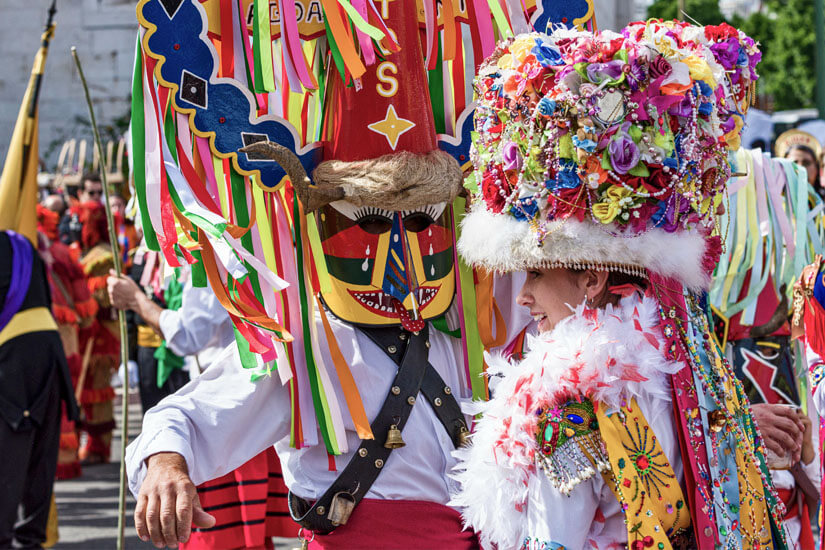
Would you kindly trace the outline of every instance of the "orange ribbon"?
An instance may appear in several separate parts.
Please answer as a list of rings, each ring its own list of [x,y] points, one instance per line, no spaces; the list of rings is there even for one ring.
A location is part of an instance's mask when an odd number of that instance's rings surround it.
[[[363,439],[374,439],[374,435],[364,409],[360,394],[350,370],[340,350],[324,309],[316,295],[316,298],[328,344],[328,348],[340,382],[350,414],[359,437]]]

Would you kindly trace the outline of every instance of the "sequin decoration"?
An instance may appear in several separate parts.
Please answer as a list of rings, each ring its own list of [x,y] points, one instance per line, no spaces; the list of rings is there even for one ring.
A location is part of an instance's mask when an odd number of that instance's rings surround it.
[[[537,410],[538,420],[536,434],[539,452],[537,454],[539,464],[553,485],[563,494],[568,495],[576,485],[593,477],[598,473],[609,470],[610,466],[604,446],[598,431],[598,425],[592,403],[588,400],[583,401],[571,401],[561,407],[545,407]]]

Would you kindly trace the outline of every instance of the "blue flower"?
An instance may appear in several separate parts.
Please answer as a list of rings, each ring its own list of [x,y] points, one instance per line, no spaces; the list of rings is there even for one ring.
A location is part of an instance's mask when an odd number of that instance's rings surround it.
[[[561,161],[561,168],[557,173],[555,179],[545,181],[545,187],[551,191],[556,191],[560,189],[574,189],[580,186],[582,181],[578,173],[576,163],[566,159]]]
[[[744,48],[740,47],[737,62],[737,66],[743,67],[747,67],[749,64],[749,59],[747,53]]]
[[[536,45],[531,51],[543,67],[556,66],[564,64],[561,54],[551,46],[544,43],[541,40],[535,39]]]
[[[555,101],[550,99],[546,96],[542,97],[537,106],[538,111],[540,115],[546,116],[550,116],[555,112],[557,105]]]
[[[533,197],[528,197],[520,200],[512,206],[510,212],[513,216],[515,218],[520,221],[526,221],[531,220],[536,217],[538,210],[537,202]]]
[[[708,84],[701,80],[697,80],[697,84],[699,87],[700,94],[706,97],[710,97],[713,93],[713,90]]]
[[[702,115],[707,116],[711,114],[713,107],[711,103],[709,102],[704,102],[699,105],[698,109],[698,113]]]
[[[597,145],[595,141],[588,139],[580,140],[576,135],[572,135],[572,140],[575,147],[582,149],[589,153],[591,153],[595,151]]]

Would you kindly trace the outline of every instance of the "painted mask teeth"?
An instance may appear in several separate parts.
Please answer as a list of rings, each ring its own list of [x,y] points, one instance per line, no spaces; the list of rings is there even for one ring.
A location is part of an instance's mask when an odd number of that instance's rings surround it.
[[[352,292],[353,297],[366,308],[380,314],[385,314],[391,318],[396,309],[393,303],[393,298],[379,290],[370,292]],[[440,287],[421,287],[413,291],[417,301],[417,308],[422,308],[432,301],[437,294]]]

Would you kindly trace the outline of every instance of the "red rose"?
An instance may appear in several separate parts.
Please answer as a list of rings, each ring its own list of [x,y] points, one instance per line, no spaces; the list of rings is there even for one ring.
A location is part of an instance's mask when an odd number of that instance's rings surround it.
[[[484,200],[490,210],[496,213],[500,213],[503,209],[506,197],[510,191],[510,186],[504,179],[499,166],[486,172],[482,181],[482,191]],[[503,184],[504,187],[504,194],[501,193]]]
[[[705,27],[705,36],[709,41],[716,42],[724,41],[730,38],[734,38],[738,39],[739,35],[738,31],[733,27],[725,23],[714,26],[713,25]]]

